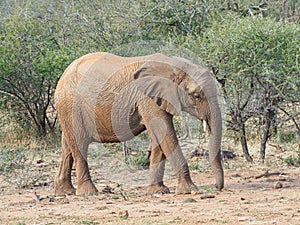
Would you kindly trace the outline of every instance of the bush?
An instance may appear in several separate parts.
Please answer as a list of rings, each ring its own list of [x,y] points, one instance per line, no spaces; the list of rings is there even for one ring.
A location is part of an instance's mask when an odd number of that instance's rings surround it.
[[[133,166],[137,166],[139,168],[146,168],[148,167],[150,162],[148,158],[148,152],[140,151],[138,151],[136,155],[131,155],[126,158],[126,164]]]
[[[294,157],[290,156],[285,159],[284,160],[285,163],[289,166],[300,166],[300,154],[298,157]]]
[[[279,110],[283,111],[290,118],[296,116],[295,112],[290,112],[289,108],[285,108],[288,101],[292,104],[299,104],[300,95],[299,86],[295,85],[300,82],[299,71],[299,46],[300,46],[298,33],[300,32],[299,27],[296,23],[289,23],[283,24],[272,19],[255,17],[249,17],[241,18],[228,14],[222,20],[217,22],[195,41],[187,41],[188,45],[198,52],[201,56],[203,60],[213,71],[225,97],[227,109],[227,123],[230,129],[236,132],[240,138],[246,158],[249,157],[246,136],[248,131],[246,124],[247,120],[251,118],[256,118],[259,122],[258,127],[248,127],[253,132],[253,128],[257,128],[256,132],[261,138],[261,158],[263,161],[265,154],[265,144],[272,134],[270,129],[278,124],[276,120]]]
[[[32,186],[38,182],[43,176],[43,172],[39,171],[32,172],[33,164],[36,155],[29,150],[31,149],[25,148],[20,148],[15,150],[2,150],[0,157],[0,170],[3,174],[3,180],[7,183],[12,187],[16,187],[20,189]]]
[[[1,27],[0,39],[2,43],[0,47],[1,54],[0,59],[0,91],[3,96],[0,101],[0,106],[2,110],[7,112],[19,124],[26,130],[30,129],[34,127],[37,134],[43,136],[49,131],[54,129],[56,122],[56,114],[54,113],[53,98],[54,89],[59,78],[66,67],[77,55],[59,44],[53,36],[56,31],[48,27],[43,23],[35,18],[22,13],[20,14],[11,16],[2,20]]]
[[[295,143],[296,141],[296,134],[291,132],[287,133],[281,133],[279,137],[280,137],[280,142],[283,143]]]

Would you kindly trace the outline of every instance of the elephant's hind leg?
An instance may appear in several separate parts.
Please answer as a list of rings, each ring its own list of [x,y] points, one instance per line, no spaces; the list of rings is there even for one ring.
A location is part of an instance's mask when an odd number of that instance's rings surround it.
[[[75,163],[76,167],[77,187],[76,194],[79,195],[87,195],[96,194],[98,191],[91,179],[91,177],[89,171],[86,155],[82,155],[82,152],[78,151],[76,153]],[[87,149],[88,146],[84,147]]]
[[[68,144],[72,152],[73,157],[75,162],[76,175],[77,181],[77,186],[76,195],[89,195],[97,193],[98,191],[97,189],[91,180],[91,177],[89,171],[87,159],[87,153],[89,142],[88,143],[82,134],[76,136],[76,139],[71,133],[70,135],[67,139]]]
[[[72,184],[71,179],[71,172],[73,163],[73,159],[72,154],[69,148],[63,134],[62,141],[62,160],[60,164],[58,172],[55,178],[55,183],[54,181],[55,187],[55,195],[75,194],[75,189]]]

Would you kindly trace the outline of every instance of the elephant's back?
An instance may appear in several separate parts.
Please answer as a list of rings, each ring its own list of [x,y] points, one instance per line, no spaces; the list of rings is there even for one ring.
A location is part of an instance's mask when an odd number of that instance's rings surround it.
[[[91,53],[83,56],[73,61],[66,69],[59,80],[56,88],[57,90],[62,88],[66,86],[67,85],[77,85],[83,77],[89,74],[89,69],[91,73],[92,72],[91,70],[94,64],[103,57],[103,56],[108,53],[101,52],[97,52],[95,53]]]
[[[108,53],[102,52],[97,52],[85,55],[77,59],[70,64],[65,71],[58,82],[56,89],[54,98],[55,102],[64,101],[75,97],[79,97],[88,101],[95,98],[97,96],[107,96],[107,89],[111,92],[118,92],[118,89],[130,81],[131,77],[129,74],[136,70],[145,60],[148,56],[142,57],[122,57]]]
[[[65,71],[61,77],[57,85],[57,90],[67,85],[71,88],[84,80],[84,82],[88,82],[87,81],[95,83],[96,82],[100,84],[109,79],[113,76],[121,72],[125,71],[124,68],[129,66],[138,62],[143,62],[147,56],[143,57],[123,57],[104,52],[98,52],[85,55],[77,59],[70,64]]]

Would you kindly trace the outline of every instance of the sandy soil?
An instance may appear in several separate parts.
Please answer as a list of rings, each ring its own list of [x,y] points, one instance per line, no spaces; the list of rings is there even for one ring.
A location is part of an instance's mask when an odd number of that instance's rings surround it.
[[[255,164],[249,166],[241,156],[236,159],[224,162],[226,188],[221,192],[217,192],[213,187],[214,179],[205,158],[189,160],[192,165],[194,160],[198,160],[201,167],[191,172],[192,179],[200,188],[200,193],[193,193],[189,195],[174,195],[176,181],[169,168],[166,175],[166,185],[171,189],[171,194],[150,196],[145,194],[145,187],[147,183],[147,170],[117,166],[119,161],[113,161],[116,157],[110,157],[106,155],[107,159],[102,155],[102,164],[95,160],[90,163],[93,178],[98,188],[101,192],[97,195],[84,197],[80,196],[71,196],[57,197],[53,196],[53,177],[57,168],[57,160],[51,164],[49,159],[44,159],[43,163],[35,164],[36,168],[44,168],[47,174],[47,179],[30,188],[18,190],[2,183],[0,197],[0,224],[300,224],[300,167],[288,167],[281,163],[281,155],[269,156],[265,165]],[[114,170],[108,168],[105,161],[114,166]],[[266,176],[256,177],[263,174],[268,170],[270,174]]]

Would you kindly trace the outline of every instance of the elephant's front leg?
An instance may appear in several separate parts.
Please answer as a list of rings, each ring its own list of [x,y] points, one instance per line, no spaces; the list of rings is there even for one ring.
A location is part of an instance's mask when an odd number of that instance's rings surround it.
[[[187,162],[183,155],[180,147],[178,141],[173,124],[172,116],[164,111],[159,109],[155,112],[151,111],[150,112],[145,110],[142,115],[147,129],[154,145],[158,148],[161,148],[168,161],[170,162],[172,168],[176,175],[178,182],[176,189],[176,194],[186,194],[191,193],[192,188],[193,189],[197,190],[196,185],[192,182]],[[164,165],[163,163],[158,166],[158,171],[161,172]],[[161,175],[156,175],[157,178],[162,179]],[[154,170],[150,172],[156,172]]]
[[[163,180],[165,166],[166,158],[164,155],[160,146],[154,146],[152,149],[150,157],[150,169],[149,167],[150,173],[150,184],[147,191],[148,194],[161,193],[165,194],[166,193],[170,193],[169,189],[164,185]]]
[[[183,154],[179,145],[178,144],[176,148],[174,145],[171,149],[173,149],[171,152],[169,148],[168,150],[169,143],[168,145],[168,141],[165,142],[167,143],[163,143],[165,149],[168,149],[165,151],[168,151],[167,158],[170,163],[172,168],[175,173],[178,180],[178,183],[176,189],[176,194],[190,194],[192,190],[197,191],[199,191],[198,190],[197,186],[193,183],[191,178],[187,162],[183,155]]]

